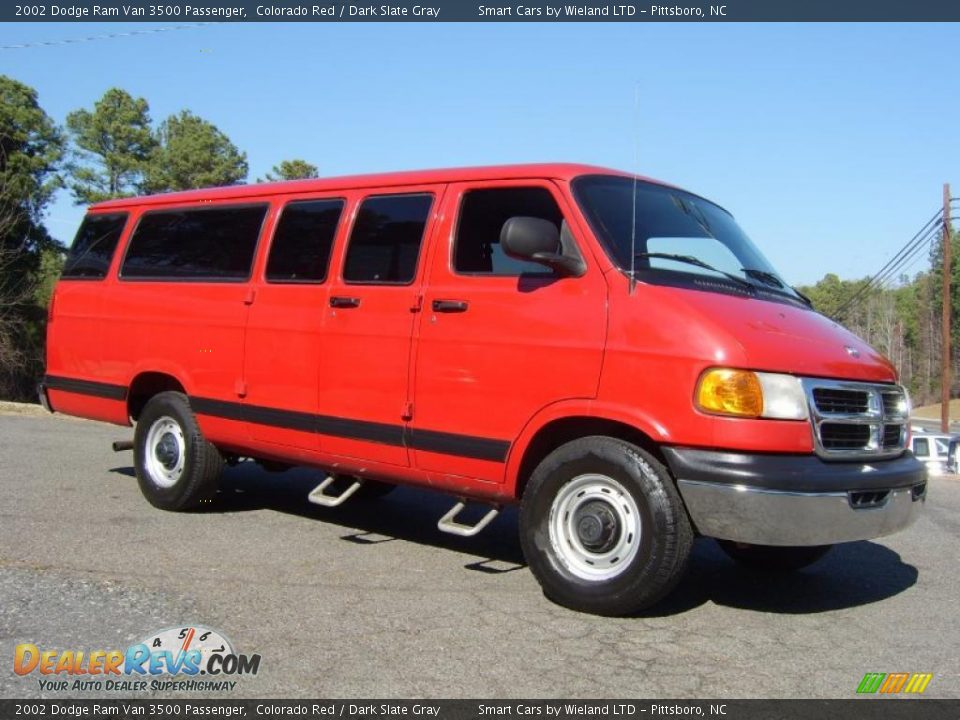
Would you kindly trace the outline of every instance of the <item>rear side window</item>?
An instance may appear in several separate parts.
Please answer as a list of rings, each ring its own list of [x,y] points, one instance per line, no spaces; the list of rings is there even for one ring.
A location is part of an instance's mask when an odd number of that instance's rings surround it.
[[[420,247],[432,203],[432,196],[427,194],[380,196],[368,198],[361,204],[351,235],[343,273],[345,281],[354,283],[405,284],[412,282],[415,276]]]
[[[913,450],[915,455],[925,457],[930,455],[929,446],[927,438],[915,438],[913,442]]]
[[[326,277],[329,260],[337,229],[345,201],[338,199],[291,202],[284,207],[271,245],[266,274],[267,280],[273,282],[322,282]]]
[[[264,204],[227,207],[167,210],[146,213],[141,218],[131,239],[121,270],[121,277],[128,279],[151,279],[241,281],[249,277],[260,230],[267,208]]]
[[[99,214],[86,216],[73,242],[64,266],[62,277],[69,278],[101,279],[105,277],[127,220],[127,213]]]
[[[506,255],[500,245],[500,233],[505,222],[514,216],[526,216],[549,220],[560,230],[563,220],[562,214],[554,198],[547,189],[539,187],[484,189],[469,191],[463,196],[454,247],[454,268],[458,273],[514,276],[524,274],[553,275],[552,271],[540,264],[512,258]]]

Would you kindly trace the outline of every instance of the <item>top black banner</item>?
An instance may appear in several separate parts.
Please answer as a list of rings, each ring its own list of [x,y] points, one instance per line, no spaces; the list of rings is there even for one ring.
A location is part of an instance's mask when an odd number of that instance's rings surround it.
[[[422,0],[418,3],[401,0],[374,1],[375,5],[337,0],[306,2],[255,0],[155,0],[149,3],[138,0],[79,0],[55,2],[25,0],[22,4],[4,3],[0,10],[0,21],[13,22],[152,22],[167,23],[228,22],[433,22],[493,21],[498,22],[887,22],[960,22],[960,4],[954,0],[714,0],[710,2],[658,0],[654,2],[629,2],[624,0]]]

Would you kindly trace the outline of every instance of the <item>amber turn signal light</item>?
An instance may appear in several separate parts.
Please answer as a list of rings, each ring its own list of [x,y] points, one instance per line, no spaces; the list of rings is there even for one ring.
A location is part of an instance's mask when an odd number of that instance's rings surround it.
[[[709,413],[749,417],[761,417],[764,407],[762,386],[755,372],[743,370],[715,368],[707,371],[701,376],[696,395],[697,406],[702,410]]]

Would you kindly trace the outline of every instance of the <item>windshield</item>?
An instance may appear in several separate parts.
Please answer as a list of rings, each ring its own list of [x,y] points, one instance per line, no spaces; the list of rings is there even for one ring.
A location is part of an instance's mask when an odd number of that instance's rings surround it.
[[[655,283],[729,290],[742,294],[772,294],[797,300],[799,296],[787,285],[740,228],[729,213],[709,201],[684,191],[626,177],[595,175],[578,177],[573,183],[574,195],[599,238],[620,268],[628,272],[633,270],[637,279]],[[711,279],[710,283],[697,282],[705,276]]]

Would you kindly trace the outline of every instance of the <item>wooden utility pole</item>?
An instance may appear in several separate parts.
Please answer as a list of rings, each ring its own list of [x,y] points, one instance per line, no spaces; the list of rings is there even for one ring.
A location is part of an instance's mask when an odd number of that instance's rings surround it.
[[[942,341],[941,413],[941,432],[948,433],[950,421],[951,357],[950,339],[951,333],[951,278],[952,260],[951,245],[952,236],[950,218],[950,186],[946,182],[943,186],[943,268]]]

